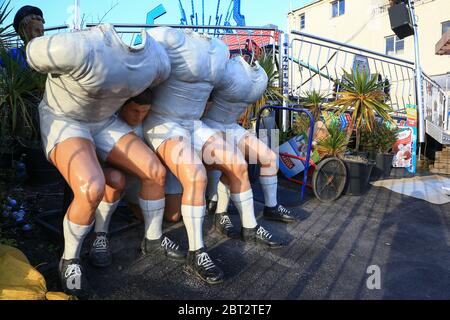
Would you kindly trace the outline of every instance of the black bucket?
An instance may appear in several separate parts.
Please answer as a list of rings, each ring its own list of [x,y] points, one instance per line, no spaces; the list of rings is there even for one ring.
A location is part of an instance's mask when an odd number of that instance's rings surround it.
[[[374,164],[369,162],[370,163],[364,163],[353,161],[344,160],[347,170],[347,185],[345,189],[345,194],[348,195],[360,196],[366,193],[369,187],[369,182]]]

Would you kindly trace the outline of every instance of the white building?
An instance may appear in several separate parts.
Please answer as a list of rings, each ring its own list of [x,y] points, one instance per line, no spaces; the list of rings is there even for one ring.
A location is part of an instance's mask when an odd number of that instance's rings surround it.
[[[350,44],[407,60],[414,61],[414,51],[413,36],[400,40],[396,37],[391,29],[388,13],[389,0],[320,0],[294,10],[288,14],[288,23],[289,31],[295,30]],[[421,63],[425,73],[432,77],[443,88],[450,90],[450,56],[438,56],[435,52],[435,46],[446,30],[450,29],[450,0],[416,0],[415,5],[419,28]]]

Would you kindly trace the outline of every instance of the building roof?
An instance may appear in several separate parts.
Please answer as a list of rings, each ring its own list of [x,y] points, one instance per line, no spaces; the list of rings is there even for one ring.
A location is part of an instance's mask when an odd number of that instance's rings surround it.
[[[296,9],[293,9],[290,13],[305,9],[306,8],[315,4],[324,1],[322,0],[319,0],[315,1],[311,3],[305,5]]]
[[[448,30],[443,36],[440,41],[436,44],[436,54],[439,55],[450,55],[450,30]]]
[[[276,44],[277,46],[280,32],[276,31],[265,30],[250,32],[243,30],[238,30],[236,33],[224,35],[221,39],[228,45],[230,50],[235,50],[244,48],[248,39],[251,39],[253,43],[259,47],[263,47],[269,45]]]

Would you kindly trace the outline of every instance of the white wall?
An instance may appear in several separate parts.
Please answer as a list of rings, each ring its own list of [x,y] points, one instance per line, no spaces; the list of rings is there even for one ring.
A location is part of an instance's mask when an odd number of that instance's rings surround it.
[[[362,47],[381,53],[385,53],[386,42],[385,37],[395,35],[391,29],[387,11],[380,13],[379,7],[388,4],[388,0],[346,0],[346,10],[343,16],[332,18],[331,13],[331,0],[322,0],[303,9],[294,11],[288,15],[288,22],[289,30],[297,30]],[[416,0],[416,13],[418,17],[421,56],[421,60],[425,73],[431,76],[440,75],[450,72],[450,56],[435,56],[435,45],[440,39],[442,35],[442,22],[450,20],[450,0]],[[414,61],[413,37],[407,37],[405,41],[404,54],[394,55],[399,58]],[[306,19],[306,29],[300,30],[299,16],[304,12]]]

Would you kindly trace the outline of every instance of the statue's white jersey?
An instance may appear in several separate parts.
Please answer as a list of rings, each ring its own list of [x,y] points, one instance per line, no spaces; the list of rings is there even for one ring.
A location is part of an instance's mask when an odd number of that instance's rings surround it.
[[[224,74],[214,88],[212,97],[213,103],[204,118],[226,124],[235,123],[239,117],[245,110],[249,104],[255,103],[263,95],[268,83],[268,77],[263,68],[256,61],[255,66],[251,66],[244,60],[242,56],[237,56],[227,61]]]
[[[213,88],[220,79],[225,69],[226,62],[229,57],[229,50],[225,43],[218,39],[205,35],[199,34],[191,30],[183,30],[164,27],[159,27],[147,31],[151,36],[165,48],[171,63],[171,73],[168,79],[153,90],[153,101],[151,113],[172,119],[199,120],[203,114],[207,100]]]
[[[49,73],[43,102],[56,114],[63,115],[72,119],[85,122],[97,122],[105,120],[111,116],[130,98],[139,94],[149,87],[167,79],[170,73],[170,62],[164,49],[144,31],[142,35],[142,44],[135,47],[130,47],[124,44],[111,24],[106,24],[78,32],[68,33],[61,33],[54,35],[35,38],[27,45],[27,57],[29,65],[38,72]]]

